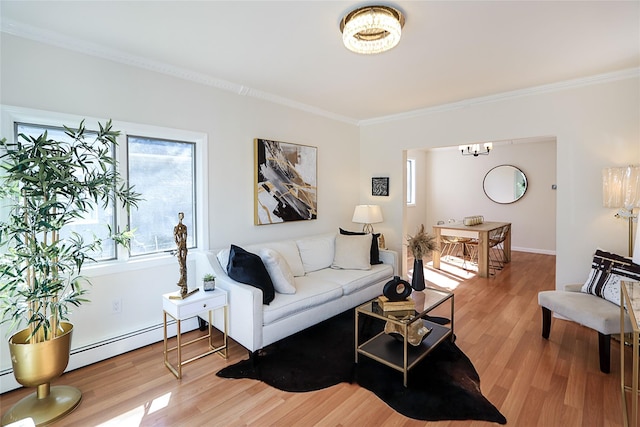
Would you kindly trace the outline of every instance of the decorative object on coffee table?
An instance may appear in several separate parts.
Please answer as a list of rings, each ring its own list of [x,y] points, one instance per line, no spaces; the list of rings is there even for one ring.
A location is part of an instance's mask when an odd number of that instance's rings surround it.
[[[421,225],[417,233],[413,236],[407,236],[408,247],[414,257],[414,262],[412,280],[412,286],[415,291],[420,291],[425,289],[423,266],[423,257],[434,250],[439,250],[434,236],[425,232],[424,224]]]
[[[390,318],[408,324],[408,327],[403,327],[392,321],[386,321],[384,330],[385,334],[391,335],[397,340],[402,342],[404,339],[404,331],[406,328],[407,342],[413,346],[419,346],[422,342],[432,330],[424,325],[424,323],[419,321],[411,322],[414,316],[413,315],[397,316],[389,315]]]
[[[410,285],[407,281],[403,280],[398,276],[394,276],[394,277],[391,281],[387,282],[383,288],[383,295],[390,301],[402,301],[407,299],[411,293],[412,289]]]
[[[181,212],[178,214],[179,222],[174,228],[174,238],[177,246],[176,255],[180,268],[180,278],[177,284],[180,288],[179,294],[173,295],[169,298],[174,299],[184,299],[198,291],[198,288],[189,291],[187,283],[187,269],[186,262],[188,249],[187,248],[187,227],[182,222],[185,213]]]
[[[203,276],[203,287],[204,291],[211,291],[215,289],[215,275],[211,274],[212,273],[208,273]]]

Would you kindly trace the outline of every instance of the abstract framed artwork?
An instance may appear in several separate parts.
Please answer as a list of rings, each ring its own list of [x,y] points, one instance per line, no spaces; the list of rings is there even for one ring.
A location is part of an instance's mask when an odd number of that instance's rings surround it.
[[[317,218],[317,147],[308,146],[277,141],[255,138],[254,143],[254,224],[262,225],[304,220],[312,220]]]
[[[372,177],[372,196],[389,196],[389,177]]]

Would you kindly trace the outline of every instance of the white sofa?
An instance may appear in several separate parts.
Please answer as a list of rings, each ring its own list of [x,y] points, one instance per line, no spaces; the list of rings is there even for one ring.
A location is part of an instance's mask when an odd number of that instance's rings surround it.
[[[210,252],[206,255],[216,276],[216,286],[227,291],[229,300],[229,336],[252,353],[268,345],[376,297],[382,294],[383,286],[397,274],[397,256],[395,252],[381,249],[379,255],[382,264],[369,265],[370,245],[366,247],[366,261],[363,266],[362,243],[357,243],[368,237],[371,243],[371,235],[352,238],[336,233],[329,233],[296,239],[242,246],[248,252],[262,255],[275,252],[287,261],[284,265],[284,276],[291,278],[295,293],[281,293],[276,291],[274,299],[268,305],[263,303],[263,291],[251,285],[237,282],[229,277],[226,270],[229,256],[229,248]],[[283,272],[270,270],[267,262],[266,267],[272,279]],[[219,319],[215,318],[214,325],[220,328]],[[290,292],[285,286],[284,291]]]

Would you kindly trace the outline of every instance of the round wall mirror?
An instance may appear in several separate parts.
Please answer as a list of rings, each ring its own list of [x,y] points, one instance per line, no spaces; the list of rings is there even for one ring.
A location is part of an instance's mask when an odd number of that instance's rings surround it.
[[[493,168],[484,176],[483,187],[484,191],[488,198],[496,203],[505,204],[513,203],[523,197],[527,189],[527,179],[524,173],[516,167],[511,165],[501,165]]]

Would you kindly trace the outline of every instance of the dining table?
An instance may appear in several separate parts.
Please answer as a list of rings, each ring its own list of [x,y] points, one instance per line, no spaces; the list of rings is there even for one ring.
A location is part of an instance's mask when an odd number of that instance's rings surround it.
[[[462,222],[455,222],[444,224],[433,225],[433,230],[438,248],[442,248],[442,236],[451,236],[476,239],[478,240],[478,276],[487,278],[489,275],[489,267],[490,259],[489,254],[490,246],[490,241],[489,237],[492,231],[508,226],[503,244],[504,254],[504,262],[507,263],[511,260],[511,222],[486,221],[476,225],[466,225]],[[436,269],[440,269],[440,251],[432,251],[432,266]]]

